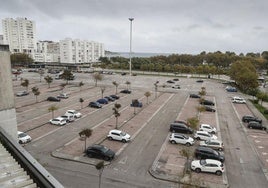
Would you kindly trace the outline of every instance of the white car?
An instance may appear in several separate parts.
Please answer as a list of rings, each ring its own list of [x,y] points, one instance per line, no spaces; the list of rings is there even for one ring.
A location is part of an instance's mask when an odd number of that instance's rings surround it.
[[[74,115],[68,114],[69,115],[64,115],[60,116],[60,117],[65,119],[67,123],[72,122],[75,120]]]
[[[194,140],[193,138],[182,134],[176,133],[172,133],[169,138],[169,141],[174,144],[178,144],[177,143],[181,144],[185,144],[186,146],[190,146],[194,144]]]
[[[66,99],[68,98],[68,95],[65,93],[60,93],[57,97],[57,98],[61,98]]]
[[[23,132],[19,131],[17,131],[18,138],[18,142],[21,144],[24,144],[30,142],[32,139],[30,136]]]
[[[58,125],[62,126],[66,124],[66,119],[61,117],[56,117],[58,118],[51,119],[50,122],[51,124]]]
[[[215,140],[218,139],[216,138],[218,137],[205,131],[196,131],[195,135],[194,136],[195,139],[200,140],[213,140],[211,139]]]
[[[70,114],[74,116],[75,118],[79,118],[83,115],[81,113],[76,111],[77,110],[70,110],[66,111],[65,115],[70,115]]]
[[[207,172],[214,173],[218,175],[222,175],[223,171],[224,173],[224,168],[223,163],[217,160],[209,159],[204,159],[200,160],[195,160],[191,162],[191,169],[198,173],[203,172]]]
[[[209,133],[214,134],[217,132],[216,128],[208,124],[201,124],[199,130],[201,131],[205,131]]]
[[[232,102],[234,103],[245,104],[246,102],[247,101],[243,98],[235,96],[235,97],[232,98]]]
[[[121,141],[125,143],[129,141],[130,141],[131,136],[128,134],[120,130],[111,130],[107,136],[108,139],[111,140],[116,140]]]
[[[208,140],[204,141],[200,141],[200,146],[211,147],[209,148],[215,149],[221,151],[224,149],[224,145],[223,145],[222,141],[216,140]]]

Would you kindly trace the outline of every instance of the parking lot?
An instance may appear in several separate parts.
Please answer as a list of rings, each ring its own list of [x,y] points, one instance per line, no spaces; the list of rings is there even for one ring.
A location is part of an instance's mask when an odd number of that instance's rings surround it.
[[[112,112],[113,107],[115,102],[111,102],[100,109],[90,108],[86,106],[90,101],[94,101],[101,97],[100,87],[94,87],[94,81],[89,79],[90,76],[81,74],[78,81],[72,83],[64,88],[64,92],[71,96],[67,99],[62,99],[60,103],[46,101],[46,98],[51,95],[55,96],[63,91],[60,86],[61,80],[55,81],[49,89],[45,83],[39,83],[37,77],[32,85],[39,85],[42,94],[38,98],[37,104],[33,95],[20,97],[16,97],[18,128],[21,131],[27,132],[32,137],[33,141],[25,146],[35,157],[35,151],[39,147],[43,148],[53,156],[65,160],[94,165],[100,160],[86,157],[84,153],[84,140],[79,137],[78,133],[85,127],[89,127],[93,130],[93,134],[87,139],[87,146],[94,144],[102,144],[116,152],[116,156],[114,160],[110,162],[105,162],[110,171],[115,170],[122,169],[122,171],[127,172],[125,168],[120,165],[129,163],[129,158],[128,149],[133,147],[140,151],[146,146],[151,144],[155,146],[154,151],[155,155],[150,156],[151,161],[148,161],[148,168],[145,170],[150,173],[152,177],[158,180],[167,180],[173,182],[169,185],[176,188],[177,182],[182,182],[186,184],[195,184],[207,187],[226,187],[230,185],[229,176],[229,152],[232,148],[231,140],[226,135],[226,128],[224,123],[230,121],[226,117],[224,108],[228,105],[228,110],[233,116],[232,122],[227,125],[235,123],[246,136],[251,147],[256,153],[258,157],[258,162],[262,167],[262,173],[266,173],[268,161],[268,153],[266,153],[268,147],[267,132],[256,130],[249,130],[241,121],[242,116],[253,114],[257,115],[251,104],[234,104],[230,102],[232,94],[226,93],[223,86],[218,82],[206,80],[204,83],[196,83],[196,79],[182,78],[175,83],[180,85],[181,89],[177,89],[170,87],[160,87],[171,78],[159,77],[151,77],[144,79],[143,76],[131,77],[116,75],[105,76],[104,80],[98,83],[101,86],[105,86],[104,96],[115,93],[115,87],[110,83],[114,80],[120,83],[119,90],[126,88],[125,82],[129,79],[131,83],[132,94],[124,94],[118,93],[120,99],[116,101],[121,104],[120,113],[118,120],[118,127],[131,135],[131,141],[128,143],[113,141],[106,139],[109,130],[114,129],[116,120]],[[215,126],[218,130],[216,134],[220,140],[224,141],[226,154],[225,172],[221,177],[214,174],[192,172],[190,177],[184,173],[186,158],[180,155],[180,150],[188,147],[178,144],[171,144],[168,139],[170,134],[169,129],[169,124],[175,120],[186,120],[193,117],[198,117],[200,124],[205,123]],[[53,116],[47,109],[53,104],[57,105],[58,109],[54,113],[55,117],[64,114],[66,110],[74,109],[82,113],[82,117],[64,126],[57,126],[47,123]],[[190,93],[198,93],[202,87],[205,87],[207,91],[205,98],[215,102],[215,106],[216,112],[200,112],[196,109],[199,105],[199,99],[188,98]],[[143,103],[143,108],[134,108],[129,105],[132,99],[137,99]],[[15,92],[22,89],[18,81],[14,81],[14,88]],[[157,93],[156,94],[154,84],[156,80],[160,82]],[[151,95],[148,101],[144,95],[145,91],[150,91]],[[85,84],[81,90],[77,83],[82,80]],[[200,141],[196,141],[194,145],[190,147],[193,151],[198,145]],[[145,135],[149,138],[143,140],[143,146],[138,142],[142,142],[141,135]],[[159,134],[159,138],[155,144],[151,141]],[[245,163],[244,159],[238,158],[240,164]],[[83,104],[79,103],[80,98],[84,99]],[[48,139],[53,146],[48,146]],[[217,92],[213,90],[217,86]],[[127,170],[131,171],[130,166]],[[162,131],[159,132],[160,126]],[[224,93],[225,97],[221,97]],[[143,82],[140,80],[147,80]],[[154,123],[156,121],[159,125]]]

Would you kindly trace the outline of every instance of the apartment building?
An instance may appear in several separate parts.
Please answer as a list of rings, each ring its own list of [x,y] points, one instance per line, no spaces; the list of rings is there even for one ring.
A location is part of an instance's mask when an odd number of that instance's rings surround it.
[[[36,50],[36,29],[35,22],[27,19],[28,18],[17,18],[15,19],[11,18],[7,18],[2,20],[3,38],[3,43],[9,45],[10,51],[12,53],[24,53],[33,54]]]
[[[97,62],[99,58],[104,56],[104,45],[101,43],[96,42],[92,41],[82,40],[76,39],[74,40],[70,38],[65,38],[64,40],[60,40],[60,62],[63,63],[77,64],[92,63]]]
[[[37,62],[48,62],[46,63],[55,62],[60,62],[60,49],[59,42],[47,41],[38,41],[37,44],[37,49],[34,55],[34,60]]]

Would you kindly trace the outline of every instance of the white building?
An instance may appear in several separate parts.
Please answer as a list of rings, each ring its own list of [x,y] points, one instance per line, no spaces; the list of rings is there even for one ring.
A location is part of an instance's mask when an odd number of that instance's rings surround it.
[[[3,39],[3,35],[0,35],[0,45],[3,44],[4,44]]]
[[[36,50],[36,29],[35,22],[31,21],[32,20],[27,20],[27,18],[19,18],[15,19],[11,18],[7,18],[2,20],[3,38],[3,42],[4,44],[8,44],[10,49],[11,53],[27,53],[33,55],[33,54]]]
[[[89,63],[93,63],[98,61],[100,57],[104,57],[104,45],[101,43],[91,41],[81,40],[77,39],[73,40],[71,38],[67,38],[63,40],[60,40],[60,62],[63,63],[78,64]]]
[[[55,62],[60,62],[60,51],[59,42],[47,41],[38,41],[37,44],[37,50],[35,54],[34,53],[34,58],[36,62],[48,62],[46,63]]]

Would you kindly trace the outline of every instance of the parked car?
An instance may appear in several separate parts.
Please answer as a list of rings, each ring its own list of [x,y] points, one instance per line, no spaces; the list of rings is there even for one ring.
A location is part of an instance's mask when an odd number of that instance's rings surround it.
[[[69,115],[64,115],[60,116],[60,117],[65,119],[67,123],[73,122],[75,119],[74,115],[68,114]]]
[[[217,139],[217,136],[215,135],[213,135],[205,131],[196,131],[195,135],[194,136],[195,139],[200,140],[206,140]]]
[[[115,99],[109,96],[107,96],[103,97],[109,101],[113,101],[111,102],[115,101]]]
[[[32,138],[27,134],[23,132],[19,131],[17,131],[18,138],[18,142],[21,144],[25,144],[29,142],[31,142]]]
[[[86,155],[91,158],[98,158],[103,159],[107,161],[109,161],[113,159],[115,155],[115,152],[108,148],[102,145],[94,144],[96,145],[89,146],[86,151]]]
[[[202,105],[205,111],[212,112],[216,112],[216,110],[215,109],[211,107],[206,105]]]
[[[196,81],[197,83],[201,83],[205,82],[201,79],[200,79]]]
[[[95,101],[101,104],[108,104],[108,100],[104,98],[100,98],[102,99],[97,99],[99,100]]]
[[[129,105],[132,107],[137,107],[141,108],[143,106],[142,102],[141,102],[136,99],[132,100],[132,103]]]
[[[173,81],[179,81],[179,79],[178,78],[174,78]]]
[[[67,110],[65,114],[66,115],[70,114],[74,116],[75,118],[79,118],[83,115],[81,113],[75,110]]]
[[[215,174],[220,176],[224,172],[224,168],[223,163],[217,160],[209,159],[203,159],[201,160],[195,160],[191,162],[191,169],[196,172],[198,173],[203,172],[215,173]]]
[[[199,145],[201,146],[208,147],[209,147],[216,150],[222,151],[224,148],[224,146],[222,142],[223,141],[215,140],[216,139],[212,140],[200,141]]]
[[[62,100],[59,98],[50,96],[50,97],[47,98],[47,101],[60,102]]]
[[[258,122],[252,121],[250,121],[247,126],[249,127],[247,128],[255,129],[266,130],[267,128]]]
[[[131,91],[126,89],[122,90],[121,89],[120,93],[129,94],[131,93]]]
[[[60,93],[57,97],[57,98],[61,98],[66,99],[68,98],[68,95],[65,93]]]
[[[109,96],[117,100],[117,99],[121,98],[117,95],[111,95]]]
[[[111,140],[115,140],[122,141],[124,143],[128,142],[129,141],[130,141],[131,136],[128,134],[120,130],[111,130],[107,136],[108,139]]]
[[[165,82],[169,83],[175,83],[175,82],[171,80],[169,80]]]
[[[170,131],[173,132],[181,133],[192,134],[194,132],[193,129],[192,129],[184,124],[180,123],[171,123],[170,126]]]
[[[197,159],[214,159],[219,161],[224,162],[225,158],[224,155],[217,151],[213,149],[212,148],[199,146],[200,147],[197,147],[194,154]]]
[[[208,124],[201,124],[199,128],[200,131],[205,131],[209,133],[214,134],[217,132],[216,128]]]
[[[102,105],[98,102],[90,102],[88,106],[94,108],[102,108]]]
[[[19,97],[29,95],[29,92],[27,91],[20,91],[16,93],[16,96]]]
[[[173,144],[183,144],[187,146],[190,146],[194,144],[194,140],[193,138],[182,134],[176,133],[172,133],[169,138],[169,141]]]
[[[249,121],[253,121],[257,122],[262,123],[262,120],[257,117],[250,115],[246,115],[242,117],[242,121],[246,123],[251,122]]]
[[[54,125],[58,125],[62,126],[66,124],[67,123],[65,118],[59,117],[53,119],[52,120],[51,118],[50,123]]]
[[[176,89],[180,89],[180,85],[176,85],[172,86],[172,88]]]
[[[202,100],[201,99],[200,104],[204,105],[208,105],[213,106],[216,104],[212,101],[208,100]]]
[[[234,103],[245,104],[246,102],[247,101],[243,98],[235,96],[236,97],[233,97],[231,101]]]
[[[189,126],[191,125],[186,122],[187,121],[179,120],[175,120],[174,123],[179,123],[183,124],[187,126]]]
[[[201,98],[200,95],[194,94],[190,94],[190,98]]]
[[[237,92],[237,91],[236,87],[227,86],[226,89],[227,92]]]

